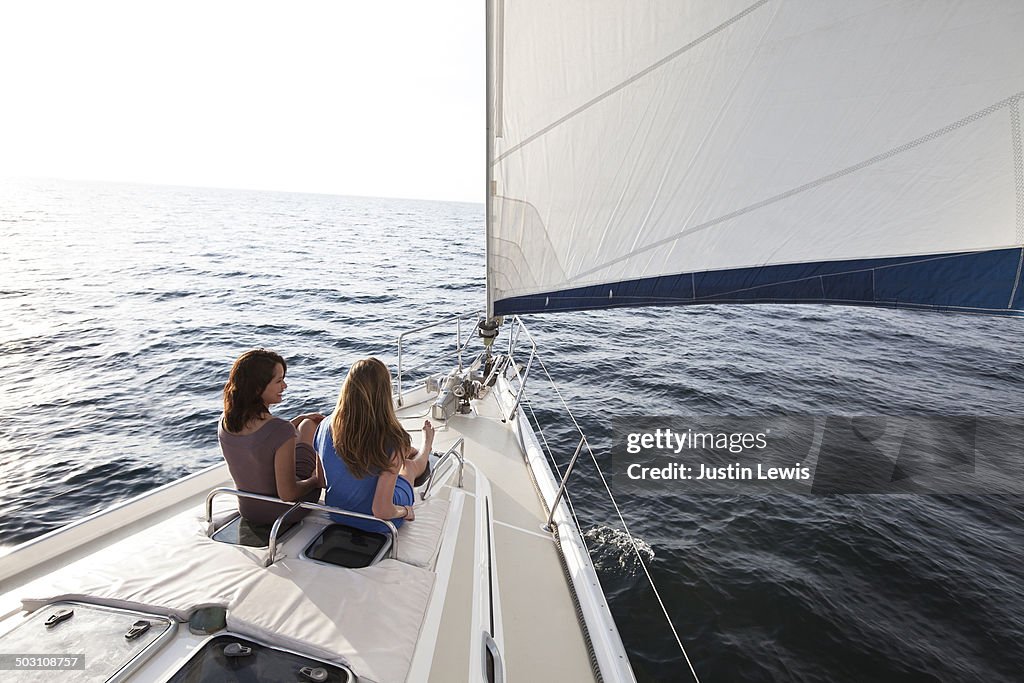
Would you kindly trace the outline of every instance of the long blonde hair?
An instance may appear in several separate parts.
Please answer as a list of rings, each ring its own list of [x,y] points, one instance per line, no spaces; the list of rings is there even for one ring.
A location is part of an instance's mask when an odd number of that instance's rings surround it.
[[[332,438],[335,449],[353,476],[363,478],[394,468],[393,461],[396,451],[401,457],[411,444],[411,438],[397,419],[392,400],[392,388],[390,372],[385,364],[376,358],[358,360],[350,369],[341,390],[331,423]]]

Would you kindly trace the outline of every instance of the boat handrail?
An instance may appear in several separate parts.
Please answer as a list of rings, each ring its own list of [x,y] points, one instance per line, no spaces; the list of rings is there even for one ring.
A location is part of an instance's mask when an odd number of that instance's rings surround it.
[[[553,502],[551,505],[549,514],[543,529],[549,532],[554,530],[553,523],[555,512],[560,501],[564,495],[569,478],[582,451],[584,445],[590,446],[587,442],[586,437],[581,431],[581,438],[573,455],[568,464]]]
[[[508,343],[508,354],[509,363],[519,382],[516,398],[508,415],[504,416],[507,421],[514,418],[525,394],[526,383],[536,356],[537,345],[532,335],[519,316],[512,316],[510,321],[516,325],[514,334],[510,328]],[[463,369],[463,352],[472,337],[467,337],[465,344],[463,343],[461,325],[463,319],[475,318],[477,322],[483,319],[483,314],[478,313],[465,313],[445,318],[433,323],[402,332],[398,338],[396,391],[395,398],[398,406],[404,406],[404,380],[405,370],[403,365],[404,341],[407,336],[428,330],[444,324],[456,323],[456,346],[458,369]],[[515,351],[523,332],[530,345],[530,353],[522,373],[514,360]],[[421,367],[427,363],[418,364],[414,369]]]
[[[699,683],[699,679],[691,661],[651,574],[649,567],[641,555],[637,544],[618,503],[613,496],[610,486],[582,429],[541,358],[538,362],[565,413],[580,436],[576,451],[562,474],[545,439],[544,444],[552,465],[561,477],[559,488],[550,509],[546,530],[554,533],[553,519],[559,503],[564,495],[569,478],[580,455],[584,449],[588,453],[610,502],[621,525],[630,541],[631,548],[650,585],[671,632],[681,652],[693,679]],[[577,530],[583,539],[583,532],[570,499],[566,498],[567,506]],[[533,419],[542,437],[543,433],[538,419],[528,402]]]
[[[421,495],[422,500],[427,500],[431,493],[435,480],[436,473],[441,471],[444,463],[454,457],[459,461],[458,470],[458,487],[463,489],[463,472],[465,465],[465,437],[460,437],[445,453],[440,456],[434,465]]]
[[[292,504],[290,508],[276,519],[271,529],[268,547],[268,555],[266,566],[272,565],[276,559],[277,538],[284,520],[296,510],[305,509],[378,522],[387,526],[392,542],[392,551],[394,556],[398,556],[398,548],[397,527],[389,520],[378,518],[374,516],[340,508],[304,501],[299,501]],[[241,491],[225,487],[213,489],[207,496],[206,503],[206,522],[212,522],[213,510],[213,501],[217,495],[223,494],[243,498],[288,505],[290,503],[274,497]]]
[[[520,382],[520,386],[514,403],[506,419],[510,420],[515,418],[519,406],[523,398],[528,377],[536,355],[537,345],[532,335],[518,315],[512,319],[518,326],[515,336],[510,329],[509,336],[508,356],[512,368]],[[524,331],[531,347],[525,370],[521,374],[514,360],[514,352],[520,336]]]
[[[464,348],[462,341],[462,320],[475,317],[478,323],[484,315],[478,312],[468,312],[446,317],[438,321],[409,330],[404,331],[399,334],[397,342],[398,346],[397,359],[397,405],[402,407],[404,394],[403,383],[403,341],[407,336],[428,330],[444,324],[449,324],[453,322],[456,324],[456,349],[459,369],[462,369],[462,352]],[[469,340],[467,337],[467,345]]]
[[[490,633],[485,632],[483,643],[485,654],[490,653],[492,658],[494,670],[493,678],[490,677],[486,668],[486,656],[482,658],[484,669],[482,680],[489,681],[493,683],[504,683],[505,679],[504,666],[499,647],[493,637]]]

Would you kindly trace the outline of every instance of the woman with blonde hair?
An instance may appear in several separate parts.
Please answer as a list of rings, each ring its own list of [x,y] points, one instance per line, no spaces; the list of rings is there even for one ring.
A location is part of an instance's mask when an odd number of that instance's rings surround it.
[[[223,391],[224,414],[218,425],[218,436],[224,458],[237,488],[243,491],[279,498],[286,501],[318,501],[323,484],[323,473],[318,459],[312,447],[312,440],[317,424],[325,418],[318,414],[301,415],[289,421],[273,416],[269,407],[281,402],[286,386],[285,378],[287,363],[278,353],[264,349],[254,349],[243,354],[235,362]],[[239,511],[246,520],[258,524],[271,524],[290,507],[282,504],[239,498]]]
[[[398,526],[414,519],[413,482],[426,471],[435,431],[429,420],[423,423],[423,446],[418,450],[411,446],[411,438],[399,422],[394,410],[390,370],[376,357],[356,361],[350,369],[341,390],[335,411],[318,426],[313,445],[322,458],[327,488],[324,501],[327,505],[390,520]],[[383,525],[365,520],[346,518],[344,524],[370,531],[384,531]]]

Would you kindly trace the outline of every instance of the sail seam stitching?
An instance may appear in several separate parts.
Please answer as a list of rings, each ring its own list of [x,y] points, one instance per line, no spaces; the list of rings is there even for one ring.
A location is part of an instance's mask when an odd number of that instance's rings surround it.
[[[759,1],[680,48],[665,57],[595,97],[552,123],[531,135],[498,156],[491,164],[495,165],[510,155],[568,121],[591,107],[639,80],[724,30],[767,3],[770,0],[759,0]]]
[[[1019,101],[1023,93],[1018,93],[1013,96],[998,102],[934,131],[853,165],[714,219],[676,233],[600,265],[582,272],[566,281],[572,282],[684,237],[710,228],[744,215],[839,179],[918,147],[992,114]]]

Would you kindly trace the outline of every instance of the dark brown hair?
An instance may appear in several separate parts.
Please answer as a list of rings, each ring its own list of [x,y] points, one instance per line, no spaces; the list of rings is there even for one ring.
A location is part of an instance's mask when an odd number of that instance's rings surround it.
[[[240,356],[233,364],[229,378],[223,389],[223,423],[226,430],[233,433],[241,432],[247,423],[261,417],[270,411],[262,399],[262,393],[273,378],[276,364],[280,364],[286,373],[287,367],[285,360],[277,353],[263,348],[248,351]]]
[[[331,424],[331,433],[335,449],[353,476],[361,478],[396,468],[393,462],[396,453],[402,458],[412,439],[399,422],[394,410],[390,372],[385,364],[376,358],[368,358],[356,362],[351,368],[342,387]]]

